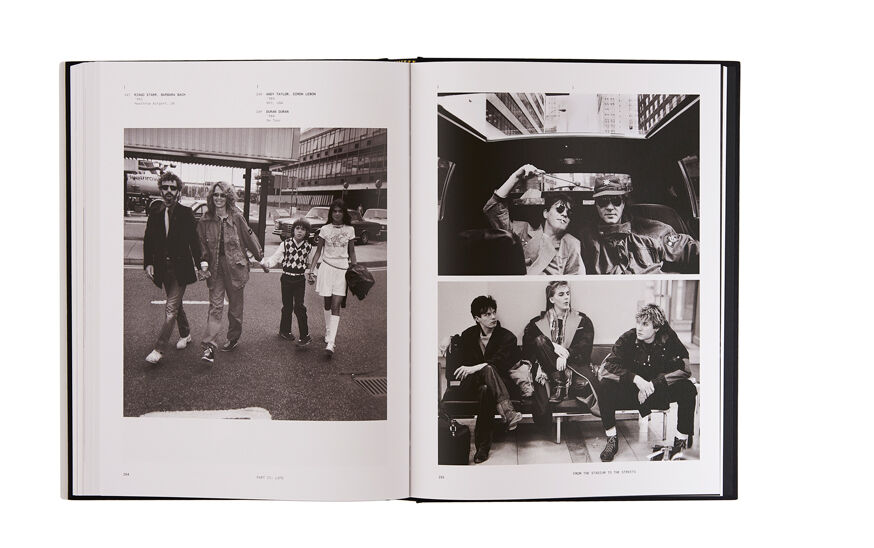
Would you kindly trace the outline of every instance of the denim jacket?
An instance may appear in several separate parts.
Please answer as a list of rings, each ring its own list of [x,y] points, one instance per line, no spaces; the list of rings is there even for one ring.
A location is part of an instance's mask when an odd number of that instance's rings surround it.
[[[210,276],[207,280],[207,285],[211,288],[217,272],[222,225],[224,222],[224,253],[230,266],[231,284],[236,289],[243,288],[249,279],[249,261],[246,253],[247,249],[258,260],[262,260],[262,250],[256,237],[244,218],[235,208],[224,220],[217,216],[213,216],[207,211],[198,223],[197,230],[205,260],[209,263]]]

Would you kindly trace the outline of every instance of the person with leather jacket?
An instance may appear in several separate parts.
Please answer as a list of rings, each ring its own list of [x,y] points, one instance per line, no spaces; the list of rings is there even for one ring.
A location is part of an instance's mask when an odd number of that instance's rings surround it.
[[[522,415],[514,409],[506,386],[513,382],[508,371],[517,363],[519,350],[516,335],[501,326],[497,319],[497,302],[490,296],[478,296],[471,302],[470,311],[476,324],[461,332],[457,349],[452,357],[453,368],[446,375],[460,381],[460,391],[468,397],[474,398],[479,402],[475,430],[475,463],[481,463],[488,459],[491,446],[495,410],[503,417],[508,431],[513,431],[522,419]]]
[[[618,450],[618,439],[615,422],[615,410],[620,409],[638,409],[642,416],[647,416],[654,409],[666,409],[671,402],[678,402],[677,434],[673,444],[673,454],[691,446],[697,390],[690,380],[689,359],[688,351],[668,323],[664,311],[656,304],[646,304],[635,316],[636,326],[620,336],[599,368],[600,394],[599,401],[602,421],[608,440],[600,456],[602,461],[612,461]]]
[[[590,365],[594,335],[593,323],[585,314],[572,308],[570,287],[567,281],[554,281],[548,283],[545,290],[546,300],[546,309],[528,322],[523,333],[523,356],[534,364],[535,370],[539,366],[541,374],[547,378],[550,395],[547,403],[556,404],[568,397],[568,383],[574,379],[571,369],[581,370]],[[548,405],[537,397],[539,391],[535,390],[534,406],[538,414],[547,416],[540,421],[544,424],[551,422]],[[535,381],[539,375],[534,373]]]

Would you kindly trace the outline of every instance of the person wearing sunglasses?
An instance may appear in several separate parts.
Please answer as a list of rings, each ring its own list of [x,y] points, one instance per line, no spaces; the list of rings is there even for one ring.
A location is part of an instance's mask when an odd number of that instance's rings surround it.
[[[699,243],[688,234],[679,234],[669,225],[655,220],[632,217],[627,210],[630,191],[627,184],[614,177],[608,177],[598,181],[595,186],[593,196],[598,217],[597,224],[585,228],[582,235],[582,254],[586,270],[589,274],[648,274],[661,273],[666,264],[671,264],[671,270],[687,273],[698,273]]]
[[[491,227],[511,232],[522,244],[527,274],[532,275],[542,274],[553,275],[585,274],[586,270],[581,257],[581,242],[567,231],[570,220],[572,205],[569,196],[563,193],[550,193],[542,198],[539,191],[528,191],[524,197],[533,194],[534,203],[543,204],[542,219],[539,227],[534,227],[527,222],[510,218],[507,195],[519,183],[545,172],[527,163],[514,171],[508,178],[492,195],[483,207],[483,211]]]
[[[220,350],[228,352],[237,348],[242,331],[244,288],[249,278],[249,258],[247,252],[252,254],[256,262],[264,259],[259,242],[240,211],[235,207],[236,193],[232,185],[221,180],[211,186],[207,199],[207,211],[197,224],[197,231],[209,265],[207,284],[209,291],[209,308],[206,327],[201,343],[203,351],[202,361],[209,364],[214,362],[219,332],[221,328],[225,296],[228,302],[228,324],[227,339]],[[270,272],[266,266],[261,265],[264,272]]]
[[[184,349],[191,340],[190,326],[182,304],[186,286],[196,281],[195,264],[205,271],[209,265],[203,259],[201,246],[196,231],[196,222],[191,209],[179,203],[183,184],[180,178],[172,172],[164,172],[158,180],[162,201],[148,216],[143,242],[144,269],[147,277],[158,287],[163,287],[166,293],[165,317],[153,350],[146,358],[147,363],[156,364],[163,358],[172,330],[178,326],[179,338],[175,348]]]

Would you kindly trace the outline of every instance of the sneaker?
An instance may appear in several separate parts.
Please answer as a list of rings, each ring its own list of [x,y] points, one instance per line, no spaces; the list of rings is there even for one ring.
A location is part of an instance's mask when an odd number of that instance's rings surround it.
[[[181,350],[186,348],[188,344],[192,341],[192,338],[190,334],[188,336],[180,338],[177,343],[176,346],[177,350]]]
[[[157,364],[162,358],[162,353],[156,350],[154,350],[144,359],[149,363],[153,364]]]
[[[302,347],[309,345],[312,341],[312,337],[308,335],[306,337],[302,337],[297,343],[297,346]]]
[[[225,352],[229,352],[232,351],[237,348],[238,344],[238,339],[233,339],[235,340],[229,340],[222,346],[221,351]]]
[[[522,421],[523,417],[521,412],[516,412],[507,423],[507,431],[514,431],[519,423]]]
[[[486,446],[480,446],[476,451],[474,457],[474,463],[478,464],[486,461],[489,457],[490,448]]]
[[[201,361],[211,364],[215,361],[215,355],[214,350],[211,346],[207,346],[204,350],[201,359]]]
[[[609,462],[613,460],[615,456],[618,451],[618,436],[610,436],[604,449],[600,455],[600,459],[604,462]]]
[[[325,351],[326,357],[329,358],[333,357],[335,346],[333,343],[328,343],[326,346]]]
[[[282,339],[292,341],[294,340],[294,336],[290,333],[285,333],[281,332],[277,335]]]

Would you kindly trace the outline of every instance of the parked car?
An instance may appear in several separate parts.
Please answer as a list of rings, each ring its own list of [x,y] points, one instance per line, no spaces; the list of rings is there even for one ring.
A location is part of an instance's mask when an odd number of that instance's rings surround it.
[[[363,217],[362,215],[363,220],[373,222],[380,225],[380,230],[375,234],[375,238],[383,240],[387,238],[387,209],[371,208],[364,212]]]
[[[382,230],[382,226],[378,223],[362,219],[358,212],[350,209],[349,212],[356,237],[356,244],[365,245]],[[312,207],[304,217],[309,223],[312,229],[310,236],[310,241],[315,242],[315,236],[319,229],[328,223],[329,207]],[[296,219],[301,216],[277,219],[275,220],[273,233],[283,238],[287,238],[291,236],[292,232],[291,226]]]

